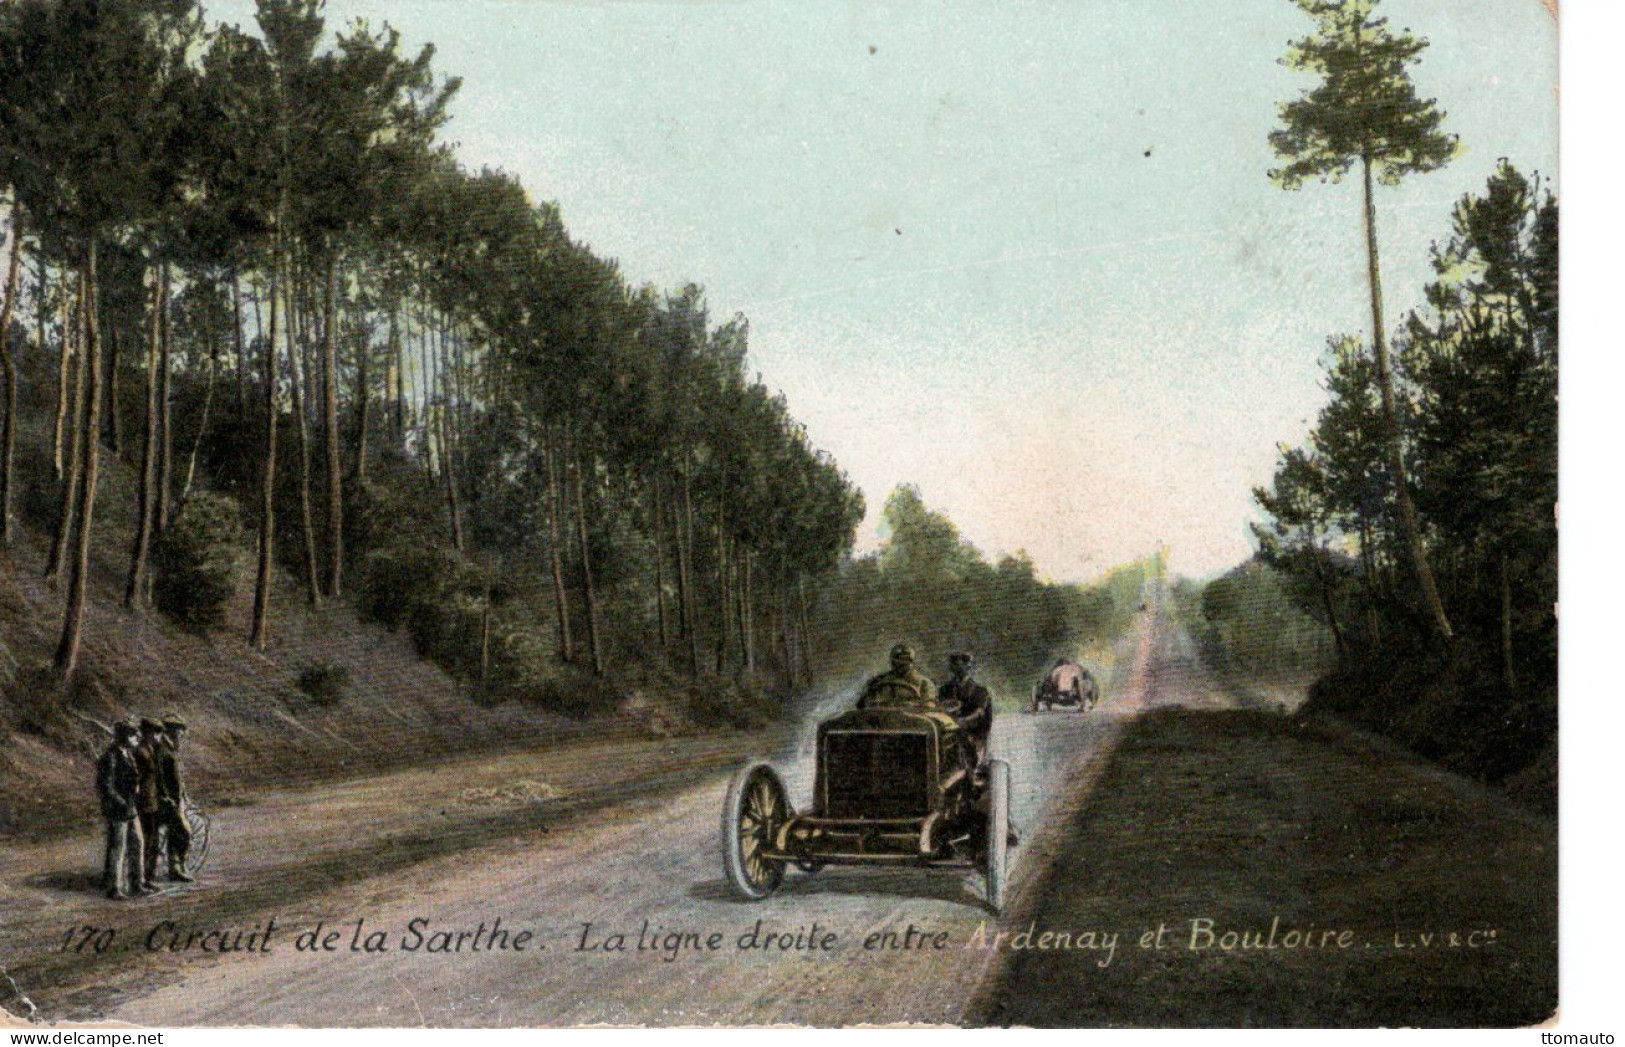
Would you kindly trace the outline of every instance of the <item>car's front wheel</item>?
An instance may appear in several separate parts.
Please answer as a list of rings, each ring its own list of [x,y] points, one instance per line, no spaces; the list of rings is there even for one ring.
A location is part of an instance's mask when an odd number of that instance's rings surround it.
[[[724,805],[721,829],[725,871],[730,884],[739,895],[752,900],[765,899],[777,889],[784,877],[785,861],[765,857],[778,831],[792,816],[785,789],[777,774],[765,762],[755,761],[740,769],[730,784]]]

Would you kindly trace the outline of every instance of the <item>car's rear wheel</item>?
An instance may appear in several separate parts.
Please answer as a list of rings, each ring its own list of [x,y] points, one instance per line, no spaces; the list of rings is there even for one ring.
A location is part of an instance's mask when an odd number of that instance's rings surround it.
[[[777,774],[765,762],[755,761],[741,769],[730,784],[724,806],[721,828],[725,870],[730,884],[738,894],[748,899],[759,900],[770,896],[783,881],[786,862],[765,857],[765,852],[772,844],[777,832],[792,816],[785,789]]]
[[[995,914],[1002,913],[1005,903],[1008,868],[1008,849],[1010,829],[1010,766],[1005,760],[995,759],[988,763],[989,787],[988,835],[985,848],[986,862],[986,902]]]

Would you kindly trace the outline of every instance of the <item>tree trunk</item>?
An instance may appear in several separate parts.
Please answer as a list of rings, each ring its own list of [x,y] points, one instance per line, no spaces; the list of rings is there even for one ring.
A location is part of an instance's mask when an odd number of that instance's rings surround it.
[[[66,274],[59,281],[62,300],[59,310],[60,327],[57,402],[53,425],[53,465],[55,478],[60,481],[65,477],[64,445],[69,436],[67,432],[68,416],[70,402],[69,385],[71,378],[70,369],[76,337],[72,332],[75,322]]]
[[[1363,586],[1365,593],[1367,624],[1372,650],[1381,648],[1381,631],[1378,611],[1377,566],[1373,543],[1372,526],[1362,512],[1359,520]]]
[[[604,671],[604,660],[597,617],[596,598],[591,562],[590,546],[586,512],[582,453],[579,442],[572,449],[580,558],[585,597],[586,622],[592,670],[595,676],[602,676]]]
[[[337,269],[334,253],[329,250],[324,281],[322,365],[322,414],[324,437],[327,516],[327,558],[326,594],[336,598],[342,593],[343,553],[343,505],[341,459],[339,440],[336,315]]]
[[[442,315],[439,331],[437,360],[439,369],[440,404],[436,429],[439,437],[441,470],[454,548],[459,552],[464,551],[464,538],[454,464],[454,453],[451,414],[451,394],[447,342],[449,321]]]
[[[119,382],[120,333],[117,325],[111,325],[107,333],[107,354],[104,373],[105,377],[105,420],[103,436],[109,449],[116,458],[123,452],[121,416],[119,406],[120,395]]]
[[[804,577],[798,574],[797,581],[797,607],[799,623],[798,630],[801,649],[801,663],[803,674],[802,684],[810,687],[813,682],[813,677],[810,632]]]
[[[564,663],[574,662],[574,652],[571,617],[568,596],[563,577],[561,511],[562,498],[553,435],[550,430],[544,434],[543,451],[547,475],[550,572],[553,582],[558,628],[559,656]]]
[[[172,338],[170,313],[171,291],[170,267],[166,261],[161,268],[162,293],[160,314],[161,328],[159,370],[159,428],[160,436],[158,470],[155,537],[161,536],[169,524],[173,478],[172,400],[171,383],[172,360],[171,343]]]
[[[366,478],[371,404],[370,387],[371,379],[369,361],[371,355],[370,328],[363,322],[357,325],[359,334],[356,345],[357,357],[357,407],[355,476],[358,482]]]
[[[143,593],[149,550],[153,535],[156,507],[158,421],[160,320],[162,305],[162,287],[160,275],[154,272],[151,314],[145,367],[143,429],[140,476],[137,492],[137,519],[124,598],[125,607],[134,608]]]
[[[72,534],[84,455],[80,443],[84,428],[81,421],[87,412],[85,397],[87,374],[79,329],[84,320],[83,303],[85,280],[81,271],[73,308],[65,313],[72,318],[63,323],[63,357],[77,357],[73,378],[74,389],[71,413],[63,411],[69,429],[63,434],[69,443],[67,460],[64,464],[57,522],[45,574],[47,581],[54,587],[65,559],[68,555],[68,544]]]
[[[317,375],[319,301],[312,283],[313,277],[308,266],[301,266],[290,285],[298,289],[299,301],[297,306],[300,319],[299,355],[307,434],[311,428],[320,426],[320,398],[317,392]]]
[[[295,307],[292,299],[299,297],[292,285],[294,280],[290,274],[287,283],[289,321],[286,339],[290,369],[291,406],[296,424],[295,430],[299,462],[298,494],[300,506],[302,539],[307,597],[310,604],[319,607],[321,603],[321,588],[310,493],[311,456],[307,414],[302,390],[309,375],[301,373],[305,355],[296,343],[294,332]],[[307,317],[300,313],[299,329],[303,332]]]
[[[14,204],[13,211],[13,236],[5,286],[5,302],[0,308],[0,376],[4,382],[4,390],[0,397],[0,410],[4,412],[0,422],[0,547],[10,544],[13,465],[18,403],[18,370],[12,345],[11,332],[17,294],[23,229],[22,222]]]
[[[1514,635],[1512,623],[1512,601],[1508,555],[1503,551],[1499,558],[1499,576],[1500,590],[1501,644],[1504,681],[1510,694],[1517,692],[1517,675],[1515,669],[1513,641]]]
[[[80,475],[77,515],[78,522],[70,568],[67,603],[60,640],[54,658],[55,670],[64,682],[70,681],[76,669],[84,618],[99,460],[99,414],[101,395],[98,308],[96,300],[97,278],[96,246],[92,241],[82,283],[85,338],[82,370],[88,371],[88,384],[81,398],[83,415],[76,440],[83,456],[83,469],[75,469]]]
[[[1336,614],[1331,586],[1323,561],[1323,551],[1316,537],[1313,528],[1308,528],[1305,533],[1311,550],[1311,560],[1320,589],[1324,608],[1328,616],[1328,623],[1332,632],[1337,653],[1340,658],[1346,654],[1344,634]]]
[[[271,283],[269,337],[264,340],[263,372],[265,413],[266,417],[264,462],[261,487],[261,507],[258,537],[256,583],[252,620],[251,643],[256,649],[265,650],[269,639],[269,604],[273,577],[275,478],[278,417],[277,342],[279,315],[279,274],[273,273]],[[259,315],[259,298],[256,294],[255,308],[257,319]]]
[[[695,571],[694,562],[695,552],[691,454],[685,449],[683,464],[683,511],[679,539],[680,570],[684,579],[682,591],[684,626],[687,638],[690,673],[691,679],[698,679],[700,672],[699,640],[697,629],[697,600],[694,577]]]
[[[461,519],[460,505],[452,455],[451,424],[447,416],[447,412],[442,405],[436,427],[439,445],[439,456],[441,464],[441,474],[450,523],[451,536],[454,548],[460,553],[464,551],[465,542]]]
[[[1384,324],[1379,260],[1376,233],[1371,162],[1369,157],[1362,157],[1365,231],[1368,254],[1368,271],[1373,327],[1373,337],[1390,462],[1394,475],[1395,493],[1412,565],[1427,609],[1440,636],[1447,642],[1453,638],[1453,631],[1439,595],[1410,493],[1394,391],[1394,386]]]
[[[683,515],[674,504],[671,514],[671,526],[675,557],[675,577],[678,601],[677,616],[677,628],[679,640],[688,652],[687,659],[691,675],[697,675],[697,659],[692,647],[691,593],[688,554],[684,541],[683,526]],[[686,489],[686,468],[684,472]]]
[[[490,644],[492,605],[491,586],[487,585],[484,592],[481,621],[480,663],[479,680],[482,687],[488,682],[490,659]]]
[[[730,585],[730,562],[726,529],[726,481],[719,489],[715,526],[716,542],[717,609],[715,647],[715,671],[719,676],[725,672],[727,651],[729,640],[731,590]]]
[[[36,290],[37,300],[35,304],[35,344],[37,353],[43,357],[46,352],[46,336],[49,311],[48,300],[49,283],[48,278],[48,269],[44,257],[43,245],[36,256]]]
[[[430,426],[431,400],[435,378],[430,366],[430,347],[431,335],[429,311],[426,307],[419,312],[419,363],[421,382],[420,400],[421,410],[421,449],[425,476],[432,484],[433,478],[433,456],[431,450],[432,439]]]
[[[209,357],[207,366],[205,396],[200,415],[199,428],[189,455],[188,465],[179,500],[183,508],[190,494],[195,478],[195,473],[201,449],[207,434],[215,395],[221,343],[218,332],[210,331],[209,336]]]
[[[405,359],[399,321],[400,308],[398,304],[392,306],[390,316],[390,358],[393,370],[394,418],[394,434],[397,444],[404,450],[406,422]]]
[[[662,662],[668,657],[670,645],[666,591],[664,541],[664,508],[662,494],[663,483],[658,474],[653,481],[653,524],[652,531],[655,566],[655,584],[658,625],[659,647]]]
[[[243,321],[239,275],[234,269],[230,278],[231,283],[233,322],[233,349],[235,356],[237,382],[235,396],[236,408],[239,419],[246,414],[247,367],[243,331]]]
[[[781,670],[781,684],[787,693],[795,689],[798,673],[791,637],[790,590],[786,580],[787,574],[781,557],[775,589],[774,614],[776,619],[774,627],[778,648],[778,657]]]
[[[749,547],[741,547],[736,544],[736,586],[738,610],[738,621],[737,626],[740,643],[740,656],[747,677],[754,676],[755,668],[754,633],[753,623],[754,615],[752,585],[752,557]]]

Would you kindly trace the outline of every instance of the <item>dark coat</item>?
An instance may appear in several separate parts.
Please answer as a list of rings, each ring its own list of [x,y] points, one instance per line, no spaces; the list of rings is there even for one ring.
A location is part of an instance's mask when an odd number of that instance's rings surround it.
[[[137,817],[137,793],[139,773],[132,753],[116,744],[109,747],[100,758],[97,769],[97,786],[103,817],[113,821],[126,821]]]
[[[990,733],[993,712],[990,692],[984,686],[967,677],[963,682],[951,679],[943,684],[937,692],[937,700],[955,719],[966,735],[980,743],[985,743]]]
[[[170,744],[162,743],[157,746],[154,755],[156,765],[159,799],[163,806],[180,808],[184,792],[181,781],[176,750]]]
[[[148,814],[156,813],[160,808],[160,793],[155,749],[159,747],[143,740],[134,750],[134,760],[138,775],[136,795],[138,809],[141,813]]]

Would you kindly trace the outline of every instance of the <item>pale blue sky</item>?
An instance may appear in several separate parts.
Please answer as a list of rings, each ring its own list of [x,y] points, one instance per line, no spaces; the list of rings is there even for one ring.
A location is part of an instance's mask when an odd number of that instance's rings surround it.
[[[893,484],[912,481],[989,555],[1026,548],[1049,577],[1086,579],[1167,539],[1178,571],[1201,575],[1246,557],[1251,486],[1269,480],[1277,442],[1300,439],[1321,403],[1317,363],[1326,335],[1369,327],[1356,185],[1280,191],[1266,180],[1277,103],[1313,82],[1276,64],[1287,43],[1311,26],[1288,0],[1107,0],[997,3],[555,2],[548,0],[329,0],[329,22],[390,20],[412,45],[434,42],[439,70],[465,78],[449,132],[465,162],[516,172],[537,198],[559,200],[569,227],[639,282],[704,284],[718,318],[743,310],[752,322],[752,364],[866,492],[872,512],[859,541],[872,545],[876,513]],[[1415,76],[1422,93],[1437,97],[1468,151],[1445,170],[1378,192],[1387,308],[1395,322],[1419,297],[1429,241],[1445,235],[1453,199],[1481,185],[1502,155],[1526,170],[1556,175],[1556,29],[1541,0],[1386,0],[1385,14],[1433,42]],[[214,17],[249,22],[251,1],[209,4]]]

